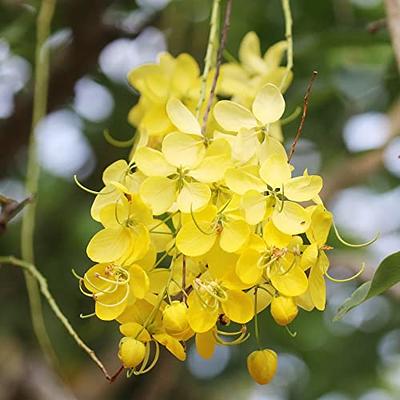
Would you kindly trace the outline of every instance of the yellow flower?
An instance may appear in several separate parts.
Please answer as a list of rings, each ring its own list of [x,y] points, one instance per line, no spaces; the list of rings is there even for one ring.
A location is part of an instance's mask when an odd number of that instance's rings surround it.
[[[266,281],[270,281],[276,290],[284,296],[298,296],[302,294],[307,290],[308,284],[307,277],[300,265],[300,259],[298,247],[298,242],[302,240],[297,237],[293,238],[278,231],[270,221],[264,228],[264,238],[265,242],[264,246],[260,246],[256,249],[247,247],[241,254],[236,265],[236,273],[243,282],[253,285]]]
[[[168,334],[180,340],[187,340],[195,334],[190,327],[188,322],[187,313],[187,307],[185,303],[177,301],[174,301],[170,304],[165,306],[162,317],[165,330]]]
[[[211,205],[199,212],[195,213],[186,217],[181,228],[178,233],[176,239],[176,245],[179,251],[188,256],[196,257],[206,254],[218,241],[220,248],[227,252],[236,252],[245,244],[249,237],[250,233],[250,229],[248,225],[241,217],[237,215],[234,205],[231,203],[217,210],[215,206]]]
[[[123,364],[124,368],[134,368],[138,366],[144,359],[146,351],[145,345],[141,341],[137,340],[132,337],[124,337],[120,342],[118,356]]]
[[[159,64],[147,64],[139,67],[130,72],[128,79],[131,85],[140,92],[141,96],[139,103],[130,111],[128,119],[134,125],[138,127],[140,131],[145,133],[150,136],[162,136],[174,130],[166,111],[166,105],[169,99],[174,97],[184,101],[189,106],[193,109],[196,105],[199,94],[200,81],[199,76],[199,68],[195,60],[188,54],[181,54],[177,58],[173,58],[169,53],[160,54]]]
[[[187,316],[189,324],[195,333],[204,333],[213,328],[220,314],[225,314],[231,321],[243,324],[248,322],[254,317],[254,301],[252,295],[243,291],[246,286],[238,278],[235,273],[233,260],[235,260],[236,256],[225,252],[219,248],[214,248],[207,259],[209,267],[208,271],[195,280],[193,286],[193,290],[189,295],[187,300],[188,306],[188,312]]]
[[[227,63],[222,65],[221,72],[221,78],[218,93],[225,97],[232,96],[233,100],[245,106],[249,106],[254,98],[257,91],[265,84],[271,83],[277,86],[282,86],[283,93],[292,81],[293,74],[281,65],[284,53],[287,51],[287,41],[282,41],[278,42],[271,46],[262,57],[261,52],[259,39],[255,32],[248,32],[244,37],[240,45],[239,52],[239,59],[240,63]]]
[[[232,132],[238,132],[241,128],[252,129],[262,132],[268,132],[268,125],[279,120],[283,114],[285,109],[285,101],[278,87],[272,84],[267,84],[259,90],[252,104],[252,111],[251,111],[239,104],[231,101],[225,100],[219,101],[214,108],[214,116],[217,122],[225,131]]]
[[[268,384],[273,378],[276,372],[278,363],[278,358],[276,353],[272,350],[268,349],[254,351],[247,357],[247,365],[249,373],[254,380],[256,382],[261,385]]]
[[[307,209],[311,216],[311,224],[306,233],[306,235],[310,243],[303,252],[301,263],[304,271],[310,269],[309,278],[309,288],[308,293],[311,305],[322,311],[325,309],[326,299],[326,288],[324,276],[329,267],[329,261],[324,251],[328,235],[332,225],[332,215],[321,204]]]
[[[143,299],[148,293],[150,286],[149,278],[146,272],[139,265],[135,264],[128,267],[124,267],[113,264],[97,264],[88,270],[85,275],[83,281],[87,290],[91,292],[95,302],[95,310],[97,317],[103,320],[113,320],[119,317],[123,312],[129,303],[134,303],[136,299]]]

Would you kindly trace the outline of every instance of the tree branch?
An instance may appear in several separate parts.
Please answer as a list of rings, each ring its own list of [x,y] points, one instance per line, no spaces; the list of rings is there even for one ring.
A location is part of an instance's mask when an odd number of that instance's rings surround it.
[[[399,72],[400,72],[400,0],[385,0],[385,5],[388,25],[394,52]]]

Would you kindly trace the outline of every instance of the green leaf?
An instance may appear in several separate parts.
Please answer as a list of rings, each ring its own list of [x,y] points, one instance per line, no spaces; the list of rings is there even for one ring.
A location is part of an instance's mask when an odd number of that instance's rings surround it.
[[[400,282],[400,252],[396,252],[385,258],[377,269],[372,280],[366,282],[356,289],[348,299],[339,307],[334,319],[334,321],[340,320],[347,312],[371,298],[379,295],[391,287]]]

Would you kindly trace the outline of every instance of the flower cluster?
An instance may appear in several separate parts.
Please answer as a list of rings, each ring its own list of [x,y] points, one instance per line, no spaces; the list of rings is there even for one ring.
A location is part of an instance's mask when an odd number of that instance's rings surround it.
[[[217,344],[228,345],[240,344],[251,335],[246,324],[269,310],[277,325],[286,326],[296,318],[299,308],[325,310],[325,278],[329,265],[326,242],[332,223],[331,213],[325,209],[319,196],[323,184],[320,176],[308,174],[307,170],[300,176],[292,177],[293,167],[281,142],[281,123],[285,108],[284,92],[292,78],[291,71],[280,65],[288,44],[281,42],[274,44],[262,57],[257,36],[250,31],[241,43],[238,63],[223,63],[216,91],[217,100],[202,99],[201,93],[210,91],[211,79],[202,80],[198,65],[189,54],[181,54],[177,58],[162,53],[157,64],[143,65],[130,73],[129,82],[141,95],[138,103],[130,112],[128,120],[137,127],[137,140],[129,159],[115,161],[103,173],[104,186],[96,196],[91,209],[92,218],[103,226],[93,237],[87,247],[87,255],[95,263],[81,279],[81,291],[94,299],[96,316],[101,320],[118,322],[122,337],[119,347],[119,358],[129,374],[144,374],[156,364],[161,344],[182,362],[186,357],[186,342],[194,336],[198,353],[205,358],[211,357]],[[274,351],[261,348],[248,356],[248,371],[258,383],[265,384],[271,380],[277,367],[277,356]],[[208,105],[211,109],[209,119],[204,118]]]

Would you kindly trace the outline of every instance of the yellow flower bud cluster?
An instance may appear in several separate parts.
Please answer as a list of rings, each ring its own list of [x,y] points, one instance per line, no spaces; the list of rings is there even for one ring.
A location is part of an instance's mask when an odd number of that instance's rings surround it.
[[[95,263],[81,280],[81,291],[95,300],[95,313],[100,320],[119,322],[123,337],[119,347],[119,359],[129,373],[143,374],[156,364],[161,344],[181,361],[186,359],[186,342],[194,336],[198,352],[204,359],[212,356],[215,346],[240,344],[250,336],[247,324],[268,308],[277,324],[287,326],[297,317],[299,307],[308,311],[325,309],[325,275],[330,264],[324,250],[333,219],[318,197],[322,187],[322,177],[305,173],[292,177],[293,167],[281,142],[281,119],[285,109],[284,91],[291,79],[291,72],[280,65],[287,42],[276,43],[261,57],[257,36],[251,31],[243,40],[239,53],[240,63],[223,64],[217,94],[221,100],[211,101],[210,119],[203,123],[207,99],[200,99],[201,78],[198,65],[190,55],[182,54],[176,58],[168,54],[160,55],[159,63],[143,65],[130,73],[129,81],[142,96],[128,118],[137,128],[138,141],[128,160],[118,160],[105,169],[103,176],[104,186],[94,199],[90,216],[103,226],[92,238],[87,247],[88,257]],[[249,374],[260,384],[269,383],[277,366],[277,354],[270,349],[252,352],[248,359]],[[238,323],[236,333],[228,329]],[[211,82],[205,82],[208,90]]]

